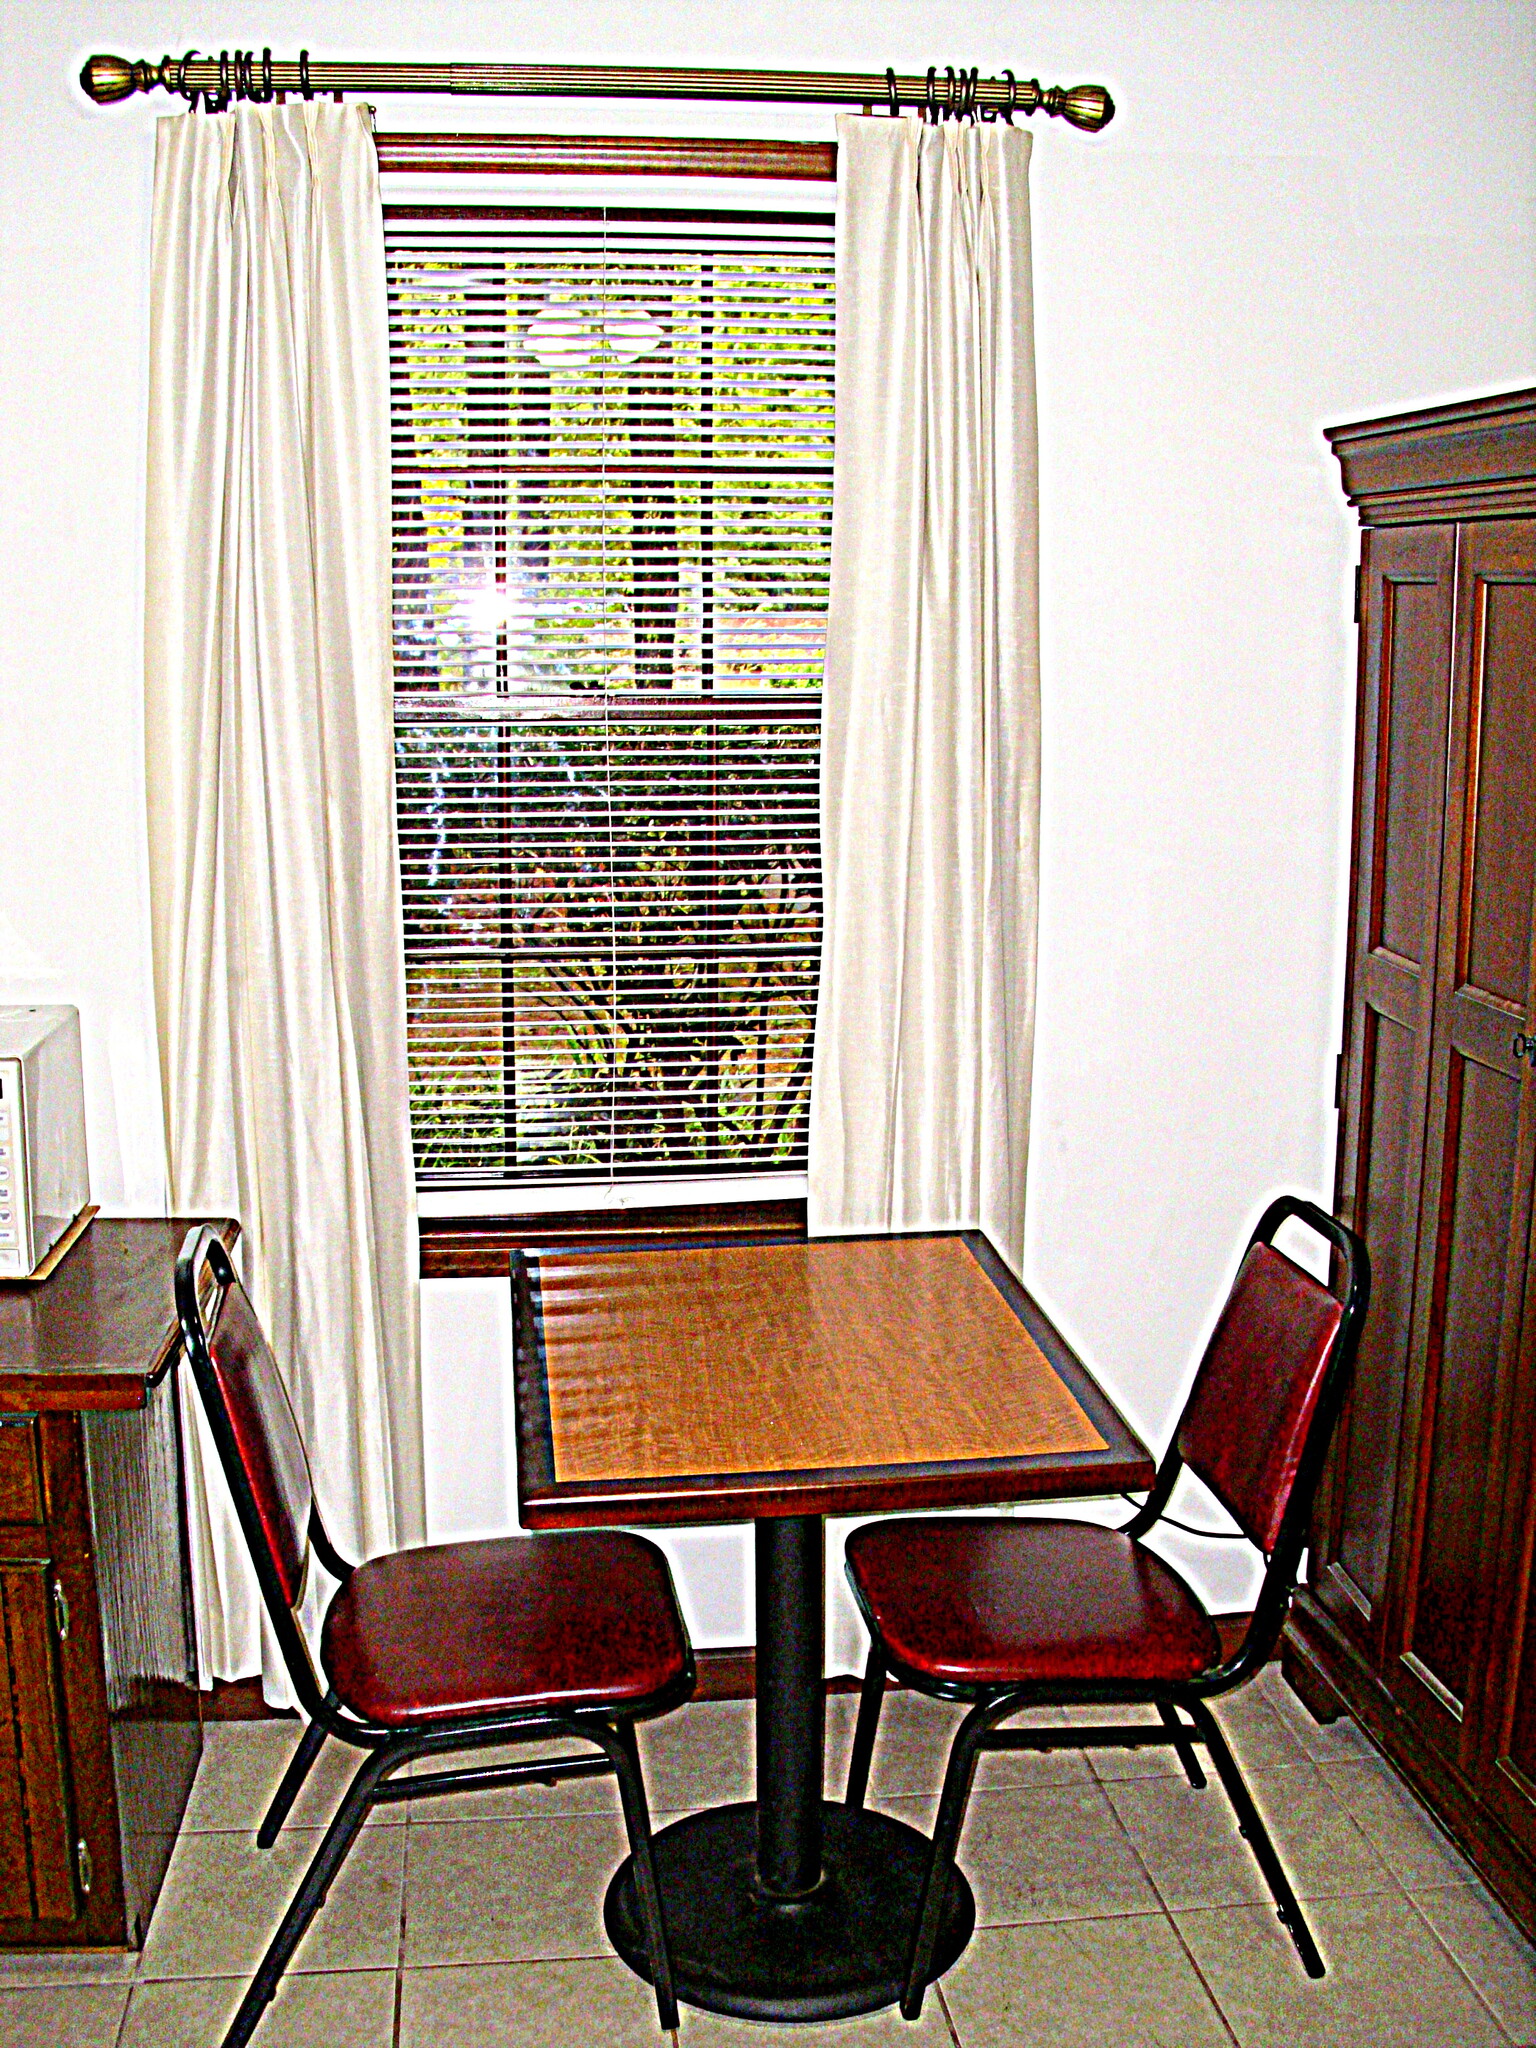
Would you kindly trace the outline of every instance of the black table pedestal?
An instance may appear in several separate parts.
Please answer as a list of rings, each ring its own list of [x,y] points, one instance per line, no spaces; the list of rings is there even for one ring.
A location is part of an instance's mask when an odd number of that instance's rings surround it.
[[[884,1815],[823,1802],[824,1712],[821,1677],[824,1581],[821,1517],[801,1516],[757,1521],[757,1802],[721,1807],[676,1823],[657,1836],[653,1845],[678,1998],[706,2010],[759,2020],[810,2021],[852,2016],[896,2003],[902,1995],[930,1848],[926,1836]],[[639,1975],[650,1973],[628,1858],[609,1885],[604,1917],[610,1940]],[[931,1975],[940,1976],[963,1951],[974,1927],[974,1900],[959,1870],[954,1871]]]
[[[654,1851],[678,1998],[699,2008],[744,2018],[793,2022],[836,2019],[892,2006],[902,1996],[930,1845],[919,1832],[882,1814],[825,1804],[821,1811],[823,1874],[816,1891],[797,1903],[764,1898],[756,1881],[758,1808],[750,1803],[718,1808],[676,1823],[655,1837]],[[610,1885],[603,1914],[609,1938],[633,1970],[650,1980],[645,1941],[627,1858]],[[970,1940],[976,1914],[970,1888],[957,1869],[952,1876],[946,1914],[931,1973],[936,1978],[954,1962]]]

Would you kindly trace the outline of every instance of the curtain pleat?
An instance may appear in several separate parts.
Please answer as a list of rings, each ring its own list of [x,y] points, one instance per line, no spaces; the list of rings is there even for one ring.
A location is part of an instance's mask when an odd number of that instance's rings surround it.
[[[829,638],[823,703],[822,848],[825,911],[809,1139],[809,1224],[814,1235],[962,1225],[983,1228],[1016,1270],[1022,1263],[1034,1010],[1039,798],[1038,493],[1028,187],[1030,136],[1005,124],[945,124],[840,116],[835,469]]]
[[[146,740],[153,947],[171,1204],[178,1215],[234,1213],[244,1225],[243,1271],[289,1384],[332,1537],[359,1558],[422,1537],[424,1509],[418,1367],[415,1198],[407,1087],[402,928],[394,804],[390,601],[389,382],[382,214],[368,109],[315,104],[169,117],[158,123],[153,227],[146,574]],[[204,1679],[264,1673],[269,1697],[287,1696],[225,1489],[199,1416],[186,1434],[199,1639]]]

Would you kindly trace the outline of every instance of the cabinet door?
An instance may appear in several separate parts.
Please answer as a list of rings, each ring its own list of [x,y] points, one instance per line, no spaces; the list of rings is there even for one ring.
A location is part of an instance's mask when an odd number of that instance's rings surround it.
[[[73,1840],[60,1691],[54,1644],[53,1577],[46,1561],[0,1561],[0,1696],[10,1709],[0,1717],[0,1918],[22,1922],[70,1922],[77,1916]]]
[[[1455,531],[1449,526],[1367,532],[1364,543],[1358,835],[1352,907],[1352,989],[1347,1041],[1340,1212],[1366,1239],[1374,1265],[1373,1297],[1350,1398],[1337,1433],[1313,1570],[1314,1594],[1378,1669],[1382,1659],[1401,1422],[1412,1316],[1436,962],[1446,743],[1455,596]]]
[[[1512,1397],[1519,1365],[1536,1119],[1530,1068],[1515,1051],[1531,1018],[1533,893],[1536,877],[1536,525],[1511,521],[1463,527],[1459,536],[1456,648],[1423,1206],[1408,1404],[1414,1427],[1403,1465],[1411,1518],[1401,1559],[1392,1690],[1402,1706],[1446,1759],[1472,1774],[1479,1742],[1476,1711],[1488,1659]]]

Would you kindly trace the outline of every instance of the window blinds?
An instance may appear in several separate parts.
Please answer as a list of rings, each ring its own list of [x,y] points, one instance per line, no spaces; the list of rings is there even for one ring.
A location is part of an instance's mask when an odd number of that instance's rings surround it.
[[[819,932],[818,725],[830,544],[833,368],[832,224],[826,217],[616,211],[388,210],[386,222],[392,356],[397,764],[415,1148],[423,1186],[729,1174],[803,1166]]]

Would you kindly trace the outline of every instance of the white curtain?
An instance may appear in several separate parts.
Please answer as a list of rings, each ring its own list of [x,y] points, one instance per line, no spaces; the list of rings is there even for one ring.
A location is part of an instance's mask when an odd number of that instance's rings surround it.
[[[821,822],[825,917],[809,1133],[810,1228],[815,1235],[950,1225],[980,1226],[1016,1269],[1022,1262],[1033,1031],[1038,877],[1039,710],[1037,464],[1028,195],[1029,135],[1008,125],[839,118],[836,440],[829,642],[823,705]]]
[[[332,1539],[358,1557],[421,1538],[424,1516],[417,1352],[416,1221],[406,1079],[402,926],[393,792],[388,351],[382,216],[368,109],[319,103],[166,118],[158,122],[153,225],[146,574],[146,750],[154,962],[172,1213],[237,1215],[244,1228],[244,1272],[290,1386]],[[271,1699],[286,1690],[214,1455],[198,1419],[188,1433],[193,1551],[203,1678],[263,1674]]]

